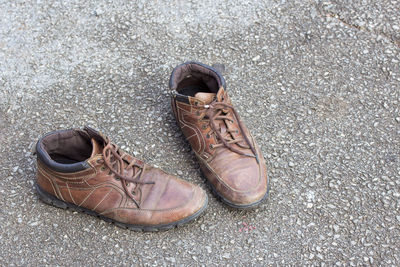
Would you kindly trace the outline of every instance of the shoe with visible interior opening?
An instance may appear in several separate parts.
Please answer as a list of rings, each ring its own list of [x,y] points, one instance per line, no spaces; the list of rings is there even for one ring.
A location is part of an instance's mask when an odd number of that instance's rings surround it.
[[[202,63],[192,62],[187,62],[176,67],[173,71],[169,83],[172,97],[171,102],[174,115],[184,135],[190,144],[200,164],[201,169],[212,189],[222,201],[234,208],[250,208],[258,205],[268,196],[269,182],[264,158],[254,139],[240,118],[227,93],[225,81],[219,71]]]
[[[126,153],[111,142],[109,138],[86,126],[83,130],[77,129],[62,130],[49,133],[42,137],[36,145],[37,163],[37,180],[36,187],[38,195],[44,202],[64,209],[68,208],[95,216],[124,228],[141,231],[152,231],[168,229],[191,221],[199,216],[205,210],[208,200],[207,195],[200,187],[168,174],[157,168],[153,167]]]

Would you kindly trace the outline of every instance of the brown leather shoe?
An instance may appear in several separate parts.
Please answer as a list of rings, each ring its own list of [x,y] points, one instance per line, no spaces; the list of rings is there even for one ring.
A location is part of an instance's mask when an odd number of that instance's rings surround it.
[[[205,210],[208,198],[204,191],[199,187],[170,175],[161,170],[148,165],[121,150],[106,137],[86,126],[83,130],[74,129],[51,132],[40,139],[36,145],[37,159],[37,181],[36,188],[40,198],[45,202],[64,209],[68,208],[94,215],[121,227],[136,230],[153,231],[161,229],[168,229],[195,219]]]
[[[199,160],[201,169],[215,193],[228,205],[237,208],[247,208],[255,206],[267,197],[269,186],[264,158],[259,148],[248,130],[240,119],[227,94],[225,80],[217,70],[209,66],[195,62],[188,62],[178,66],[173,70],[170,80],[170,86],[172,90],[172,109],[180,127]]]

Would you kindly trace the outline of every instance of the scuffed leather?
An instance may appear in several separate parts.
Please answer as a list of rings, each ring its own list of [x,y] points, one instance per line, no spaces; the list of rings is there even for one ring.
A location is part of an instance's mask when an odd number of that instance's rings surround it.
[[[153,225],[168,224],[185,218],[199,211],[204,205],[206,201],[206,193],[199,187],[190,183],[168,174],[161,170],[145,164],[141,178],[142,181],[152,181],[156,184],[146,184],[144,185],[129,183],[128,188],[134,193],[135,199],[140,205],[140,209],[125,193],[120,180],[116,180],[113,176],[109,174],[109,170],[101,163],[102,155],[97,153],[87,160],[89,168],[85,170],[73,173],[61,173],[51,169],[38,159],[37,164],[37,183],[43,190],[63,201],[77,205],[93,211],[99,214],[119,222],[135,225]]]
[[[244,126],[244,132],[255,148],[258,156],[259,162],[254,158],[238,154],[225,147],[212,148],[212,146],[219,143],[215,135],[206,135],[210,130],[209,124],[199,121],[200,115],[204,110],[205,103],[194,97],[188,97],[189,103],[181,102],[172,97],[172,107],[174,115],[184,135],[190,144],[196,155],[199,161],[202,172],[208,180],[222,197],[228,201],[236,205],[248,205],[260,201],[266,195],[268,188],[268,179],[265,161],[261,152],[247,128]],[[222,86],[218,92],[217,97],[219,100],[223,98],[226,103],[231,104],[229,96]],[[249,154],[253,153],[242,143],[234,144],[236,148]],[[229,126],[234,129],[239,129],[238,123],[235,121]],[[240,131],[232,133],[236,138],[240,138],[242,133]],[[234,119],[232,113],[229,118]]]

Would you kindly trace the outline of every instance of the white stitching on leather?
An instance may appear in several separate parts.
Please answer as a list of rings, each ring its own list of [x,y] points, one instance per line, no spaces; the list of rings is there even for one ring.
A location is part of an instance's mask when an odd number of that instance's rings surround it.
[[[124,207],[113,208],[100,213],[100,215],[103,215],[107,213],[116,211],[121,210],[135,210],[139,212],[166,212],[176,210],[182,207],[183,207],[192,201],[194,196],[195,187],[193,187],[193,188],[190,200],[186,202],[185,202],[178,206],[173,208],[161,210],[153,209],[147,209],[139,208],[141,209],[136,208]]]
[[[112,187],[107,194],[105,194],[101,201],[97,202],[99,203],[91,210],[95,211],[95,210],[100,204],[101,203],[105,200],[105,198],[113,191]]]
[[[71,193],[68,183],[66,183],[66,187],[68,190],[68,192],[73,203],[76,205],[76,203]]]
[[[248,191],[239,191],[232,188],[222,180],[222,178],[214,171],[212,167],[195,152],[195,154],[202,162],[207,168],[209,170],[216,176],[217,180],[223,184],[224,186],[233,191],[241,193],[249,192],[252,190]],[[261,181],[261,178],[262,174],[261,169],[261,165],[259,165],[258,172],[259,173],[258,178],[258,185]]]
[[[186,137],[186,140],[188,140],[195,136],[197,136],[197,134],[195,132],[194,134],[188,137]]]
[[[94,193],[95,189],[96,188],[92,188],[92,190],[83,200],[78,206],[80,206]]]
[[[47,176],[49,175],[43,171],[39,167],[38,170],[45,178],[49,180],[50,184],[51,184],[55,194],[56,194],[56,197],[64,201],[65,201],[61,193],[57,184],[54,184],[51,178],[51,177]]]
[[[200,154],[204,153],[205,147],[205,141],[202,135],[200,130],[197,126],[185,121],[183,113],[186,112],[188,112],[178,106],[178,113],[179,117],[183,117],[178,119],[186,126],[194,130],[195,133],[199,142],[199,152]],[[179,110],[182,110],[183,112],[179,112]],[[199,136],[201,136],[201,140],[200,138]]]

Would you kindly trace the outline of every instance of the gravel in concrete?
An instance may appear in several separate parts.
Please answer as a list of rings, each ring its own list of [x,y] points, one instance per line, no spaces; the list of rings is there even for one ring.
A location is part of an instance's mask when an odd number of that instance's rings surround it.
[[[400,1],[317,1],[240,1],[236,0],[174,1],[4,1],[0,3],[0,182],[0,262],[1,266],[86,265],[133,265],[178,266],[241,265],[250,266],[283,265],[358,266],[363,265],[400,266]],[[203,216],[190,225],[162,233],[140,233],[123,230],[90,216],[54,208],[40,202],[34,191],[35,161],[30,149],[41,135],[52,130],[86,125],[102,130],[125,149],[157,166],[205,188],[210,196],[209,207]],[[191,59],[210,64],[223,64],[230,94],[241,115],[257,140],[266,158],[272,185],[269,200],[251,212],[231,210],[215,199],[204,183],[194,156],[178,130],[170,110],[167,83],[172,67]]]

